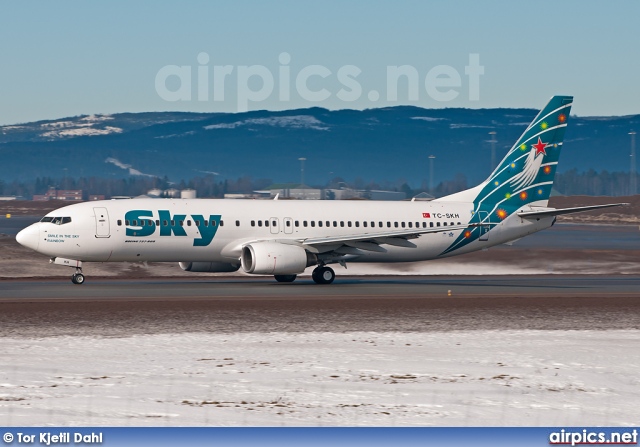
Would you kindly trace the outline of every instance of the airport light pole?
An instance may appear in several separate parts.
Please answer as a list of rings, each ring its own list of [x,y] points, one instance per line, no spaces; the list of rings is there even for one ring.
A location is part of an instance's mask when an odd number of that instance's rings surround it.
[[[496,131],[492,131],[488,133],[491,135],[491,140],[489,141],[491,144],[491,171],[492,173],[496,166],[496,146],[495,146],[497,142],[496,137],[497,133]]]
[[[304,184],[304,163],[306,160],[306,158],[302,157],[297,159],[301,162],[301,169],[300,167],[301,173],[301,188]]]
[[[628,133],[631,137],[631,143],[630,166],[630,195],[634,195],[637,194],[637,180],[636,161],[635,140],[636,132],[632,131]]]
[[[429,175],[429,193],[433,196],[435,197],[434,184],[434,161],[436,157],[437,156],[431,155],[429,155],[430,172]]]

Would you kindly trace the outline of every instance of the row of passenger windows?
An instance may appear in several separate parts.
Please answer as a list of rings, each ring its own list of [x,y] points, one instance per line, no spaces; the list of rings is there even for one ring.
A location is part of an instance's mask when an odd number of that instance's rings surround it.
[[[385,228],[430,228],[444,226],[452,226],[456,225],[454,222],[419,222],[415,222],[367,221],[324,221],[306,220],[302,221],[285,219],[283,224],[287,227],[295,226],[296,227],[344,227]],[[173,220],[169,221],[151,220],[144,219],[142,220],[124,220],[125,226],[161,226],[176,226],[176,221],[178,226],[192,226],[192,220]],[[251,227],[261,227],[278,226],[278,220],[250,220]],[[218,225],[217,221],[213,220],[209,221],[198,221],[194,221],[195,226],[205,225],[205,227]],[[240,221],[236,219],[235,226],[240,227]],[[218,226],[224,226],[224,221],[220,220]],[[122,220],[117,220],[117,225],[122,226]],[[462,225],[459,221],[457,225]]]
[[[421,222],[415,222],[415,227],[413,222],[396,222],[387,221],[386,223],[381,221],[376,222],[374,221],[352,221],[317,221],[313,220],[309,221],[301,221],[295,220],[292,224],[296,227],[309,227],[356,227],[373,228],[377,227],[382,228],[415,228],[440,227],[442,223],[438,222]],[[455,222],[443,222],[442,226],[455,225]],[[291,227],[292,221],[290,220],[285,220],[285,226]],[[263,221],[257,220],[257,227],[263,227]],[[269,227],[269,220],[264,220],[264,226]],[[252,220],[251,224],[252,228],[256,226],[256,221]],[[276,226],[278,225],[277,221],[273,221],[271,225]],[[459,221],[457,225],[462,225]]]

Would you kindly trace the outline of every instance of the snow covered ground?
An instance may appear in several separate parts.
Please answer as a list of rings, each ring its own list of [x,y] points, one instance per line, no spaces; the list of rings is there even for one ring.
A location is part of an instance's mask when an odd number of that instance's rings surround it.
[[[199,425],[290,426],[382,425],[386,426],[459,425],[469,426],[542,425],[565,426],[594,425],[636,425],[640,419],[639,330],[591,331],[519,331],[401,332],[303,333],[244,333],[230,334],[200,333],[145,335],[108,338],[86,337],[2,338],[0,362],[0,426],[54,425],[169,426]]]

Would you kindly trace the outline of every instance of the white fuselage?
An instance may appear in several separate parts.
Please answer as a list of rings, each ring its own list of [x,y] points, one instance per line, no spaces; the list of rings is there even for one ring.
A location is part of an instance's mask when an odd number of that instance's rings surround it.
[[[160,262],[193,261],[239,263],[242,247],[252,242],[269,241],[303,245],[305,239],[355,236],[420,228],[441,228],[439,232],[424,234],[411,240],[415,247],[385,245],[385,252],[355,250],[343,258],[349,262],[405,262],[426,260],[466,253],[514,240],[549,227],[554,219],[550,217],[537,220],[520,219],[515,213],[504,220],[496,222],[485,221],[485,235],[466,245],[443,254],[463,231],[481,231],[477,226],[469,226],[467,230],[460,229],[460,225],[466,226],[472,220],[473,203],[432,201],[396,202],[350,201],[230,200],[198,199],[130,199],[79,203],[58,209],[46,215],[55,218],[70,217],[70,222],[39,222],[22,231],[20,243],[48,256],[95,262],[130,261],[156,261]]]

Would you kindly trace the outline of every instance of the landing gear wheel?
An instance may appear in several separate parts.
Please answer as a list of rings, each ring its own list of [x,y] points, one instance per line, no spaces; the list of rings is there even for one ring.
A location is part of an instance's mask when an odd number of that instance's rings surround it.
[[[334,281],[335,277],[335,272],[330,267],[322,266],[313,270],[312,275],[312,279],[318,284],[330,284]]]
[[[83,274],[81,273],[74,273],[71,279],[72,283],[79,285],[83,284],[85,282],[85,278]]]
[[[294,274],[292,275],[274,275],[274,279],[275,278],[277,282],[289,283],[294,282],[297,277],[298,276]]]

